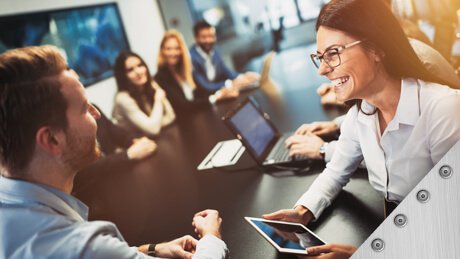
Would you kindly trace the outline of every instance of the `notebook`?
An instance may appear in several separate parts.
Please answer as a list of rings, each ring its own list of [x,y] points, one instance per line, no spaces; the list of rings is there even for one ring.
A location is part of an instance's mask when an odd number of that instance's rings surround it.
[[[251,98],[248,98],[236,108],[228,113],[223,119],[225,123],[229,128],[243,144],[248,152],[257,162],[260,166],[267,167],[301,167],[310,163],[311,159],[300,157],[290,157],[289,152],[284,143],[287,138],[293,134],[293,132],[281,134],[275,126],[270,120],[267,114],[263,112]]]

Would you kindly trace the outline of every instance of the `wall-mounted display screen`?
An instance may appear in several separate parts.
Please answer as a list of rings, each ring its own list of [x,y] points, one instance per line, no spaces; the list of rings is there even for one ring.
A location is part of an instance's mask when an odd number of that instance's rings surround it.
[[[116,3],[107,4],[74,8],[4,16],[0,17],[0,53],[10,49],[28,46],[49,44],[57,46],[66,57],[70,67],[78,73],[83,84],[88,86],[113,75],[112,68],[120,51],[129,50],[129,44],[125,34],[122,21]]]

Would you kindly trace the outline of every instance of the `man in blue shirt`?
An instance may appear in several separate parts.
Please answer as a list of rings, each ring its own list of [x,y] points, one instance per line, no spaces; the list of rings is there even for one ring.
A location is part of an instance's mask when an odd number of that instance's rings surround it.
[[[242,88],[255,82],[259,77],[258,73],[249,72],[242,74],[238,74],[227,67],[224,63],[219,51],[215,46],[216,40],[216,32],[214,27],[204,21],[200,21],[194,25],[195,44],[190,48],[190,53],[193,65],[193,76],[197,85],[211,92],[215,92],[219,90],[224,91],[231,89],[237,90]],[[225,92],[221,94],[227,94]]]
[[[76,73],[68,69],[67,64],[57,48],[50,46],[17,49],[3,53],[0,58],[0,173],[0,258],[146,258],[150,255],[166,258],[224,258],[227,252],[226,245],[220,238],[220,229],[221,219],[217,211],[207,210],[197,213],[193,220],[194,229],[202,238],[198,241],[190,236],[185,236],[169,242],[158,244],[146,244],[139,247],[129,247],[114,224],[110,222],[100,221],[88,222],[88,207],[70,194],[76,173],[96,160],[100,152],[96,144],[96,121],[101,115],[88,101],[83,87],[79,81]]]

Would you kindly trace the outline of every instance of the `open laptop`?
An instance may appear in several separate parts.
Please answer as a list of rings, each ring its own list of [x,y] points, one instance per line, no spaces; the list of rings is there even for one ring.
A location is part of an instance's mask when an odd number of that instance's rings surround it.
[[[285,146],[285,141],[292,133],[281,134],[270,120],[267,114],[260,110],[257,104],[250,98],[246,98],[238,107],[227,114],[223,119],[225,123],[242,143],[250,155],[256,160],[258,164],[264,167],[299,167],[308,165],[312,160],[305,158],[294,158],[289,156],[289,151]]]
[[[271,51],[264,57],[263,64],[262,66],[260,79],[253,82],[247,85],[243,86],[240,87],[240,91],[250,90],[253,89],[258,88],[266,84],[270,79],[269,75],[270,71],[270,69],[273,57],[277,54],[275,53],[277,52]]]

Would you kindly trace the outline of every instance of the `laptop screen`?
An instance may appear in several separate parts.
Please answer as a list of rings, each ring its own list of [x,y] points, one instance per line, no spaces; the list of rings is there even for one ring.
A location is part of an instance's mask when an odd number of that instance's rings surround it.
[[[260,111],[257,109],[251,101],[248,101],[237,111],[232,115],[229,121],[239,133],[244,140],[256,154],[258,158],[263,154],[268,145],[276,138],[277,133]]]

